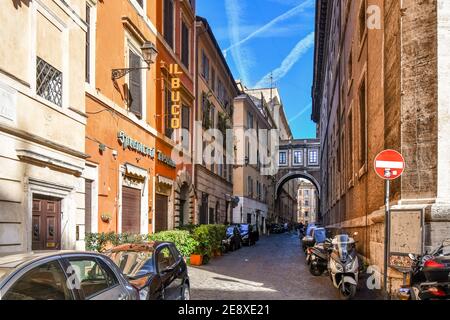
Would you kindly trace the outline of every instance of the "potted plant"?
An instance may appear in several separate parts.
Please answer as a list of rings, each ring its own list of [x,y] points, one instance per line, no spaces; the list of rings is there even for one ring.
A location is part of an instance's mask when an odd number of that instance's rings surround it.
[[[193,238],[197,241],[197,245],[194,251],[190,257],[190,261],[191,265],[200,265],[207,262],[211,253],[211,244],[209,232],[207,225],[202,225],[196,228],[195,227],[193,234]]]

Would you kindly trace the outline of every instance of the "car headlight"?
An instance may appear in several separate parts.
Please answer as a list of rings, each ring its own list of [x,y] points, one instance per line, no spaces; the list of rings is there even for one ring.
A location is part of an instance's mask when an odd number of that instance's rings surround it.
[[[148,291],[149,293],[148,288],[144,288],[139,291],[140,300],[147,300],[148,293]]]

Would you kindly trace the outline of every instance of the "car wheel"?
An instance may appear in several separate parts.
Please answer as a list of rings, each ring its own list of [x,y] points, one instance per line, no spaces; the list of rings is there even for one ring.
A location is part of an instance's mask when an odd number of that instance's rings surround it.
[[[182,290],[182,294],[181,299],[184,300],[190,300],[190,289],[189,284],[185,283],[183,286]]]

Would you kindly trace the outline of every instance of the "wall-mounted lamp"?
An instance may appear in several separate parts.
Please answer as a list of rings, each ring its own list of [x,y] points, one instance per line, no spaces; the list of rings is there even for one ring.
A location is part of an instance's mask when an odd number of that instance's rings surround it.
[[[150,69],[151,64],[155,63],[158,52],[154,43],[152,42],[148,42],[147,40],[141,48],[142,53],[144,61],[146,62],[148,66],[146,67],[137,67],[131,68],[113,69],[112,72],[112,80],[116,80],[121,78],[132,71],[137,70]]]

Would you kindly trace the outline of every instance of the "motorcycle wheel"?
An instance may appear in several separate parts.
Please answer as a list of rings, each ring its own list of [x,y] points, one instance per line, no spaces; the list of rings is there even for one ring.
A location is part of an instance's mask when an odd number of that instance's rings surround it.
[[[341,299],[345,300],[349,300],[353,298],[356,294],[356,285],[348,283],[342,283],[339,288],[339,294]]]
[[[312,263],[310,263],[310,265],[309,270],[312,275],[316,277],[318,277],[322,275],[323,274],[323,270],[322,270],[316,266]]]

